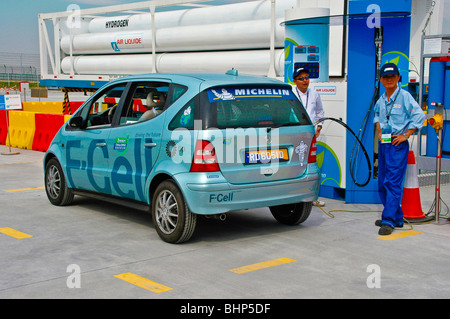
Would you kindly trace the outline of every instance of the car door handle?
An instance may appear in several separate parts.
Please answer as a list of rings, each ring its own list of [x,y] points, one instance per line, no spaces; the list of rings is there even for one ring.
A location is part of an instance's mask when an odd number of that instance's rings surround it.
[[[146,143],[145,142],[144,147],[149,148],[154,147],[158,144],[154,143]]]
[[[101,147],[105,147],[106,145],[106,143],[102,142],[104,143],[97,143],[96,146]]]

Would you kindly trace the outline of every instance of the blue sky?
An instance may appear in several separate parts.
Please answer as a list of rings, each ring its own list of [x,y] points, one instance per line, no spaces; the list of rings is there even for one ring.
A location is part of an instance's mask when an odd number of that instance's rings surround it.
[[[38,27],[38,14],[42,13],[59,12],[66,11],[69,5],[74,4],[78,5],[82,9],[128,3],[142,2],[138,0],[0,0],[0,52],[17,53],[28,53],[39,54]],[[239,2],[239,0],[216,0],[211,3],[228,3]]]
[[[66,11],[69,5],[74,4],[78,5],[81,9],[127,3],[139,2],[139,0],[1,0],[0,11],[0,52],[17,53],[32,53],[39,54],[38,33],[38,22],[37,18],[39,13],[59,12]],[[444,17],[444,27],[450,34],[450,0],[444,0],[446,3]],[[239,0],[214,0],[213,3],[226,3],[239,2]]]

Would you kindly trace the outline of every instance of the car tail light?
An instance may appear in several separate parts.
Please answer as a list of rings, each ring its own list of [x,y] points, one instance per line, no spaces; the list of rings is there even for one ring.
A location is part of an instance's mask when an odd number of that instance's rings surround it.
[[[314,134],[311,145],[308,158],[308,163],[312,163],[316,162],[316,154],[317,148],[316,141],[316,137]]]
[[[214,146],[208,141],[204,140],[198,140],[196,146],[194,153],[192,162],[190,172],[211,172],[220,170],[216,155]]]

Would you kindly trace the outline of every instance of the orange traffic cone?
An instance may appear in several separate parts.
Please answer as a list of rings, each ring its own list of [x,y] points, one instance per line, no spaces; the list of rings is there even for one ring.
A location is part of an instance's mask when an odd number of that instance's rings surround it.
[[[422,210],[420,195],[416,164],[415,159],[414,152],[410,150],[408,155],[408,159],[403,192],[402,204],[403,216],[409,223],[416,223],[421,222],[428,221],[433,219],[433,217],[426,217]]]

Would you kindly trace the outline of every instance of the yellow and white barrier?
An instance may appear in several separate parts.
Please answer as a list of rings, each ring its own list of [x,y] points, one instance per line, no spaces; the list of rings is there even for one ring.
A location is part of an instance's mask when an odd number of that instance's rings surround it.
[[[35,130],[35,112],[15,111],[9,111],[9,138],[10,139],[6,138],[6,145],[18,148],[27,149],[32,149],[33,142]],[[9,145],[8,140],[10,143]]]

